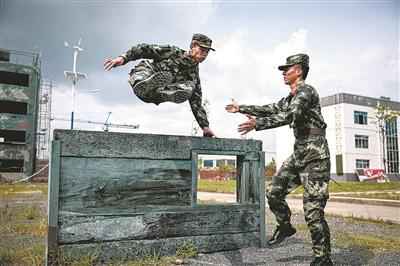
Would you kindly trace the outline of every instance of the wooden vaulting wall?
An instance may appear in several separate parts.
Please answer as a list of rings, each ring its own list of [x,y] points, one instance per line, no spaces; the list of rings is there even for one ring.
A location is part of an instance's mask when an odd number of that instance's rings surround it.
[[[174,254],[177,247],[189,241],[201,252],[212,252],[265,244],[264,163],[261,140],[219,139],[181,136],[61,130],[55,130],[54,135],[50,171],[49,204],[48,265],[60,251],[66,254],[77,256],[95,253],[104,261],[142,256],[155,251],[160,255]],[[200,154],[236,155],[238,159],[237,196],[237,204],[197,205],[197,158]]]

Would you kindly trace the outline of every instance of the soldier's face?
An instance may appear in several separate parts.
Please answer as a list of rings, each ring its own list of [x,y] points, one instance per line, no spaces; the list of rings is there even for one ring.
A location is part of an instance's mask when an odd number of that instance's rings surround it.
[[[209,49],[202,47],[197,44],[194,44],[191,49],[191,55],[194,61],[198,63],[200,63],[204,61],[208,55],[209,51]]]
[[[289,85],[294,83],[302,74],[302,71],[299,65],[294,65],[290,67],[283,71],[283,75],[285,84]]]

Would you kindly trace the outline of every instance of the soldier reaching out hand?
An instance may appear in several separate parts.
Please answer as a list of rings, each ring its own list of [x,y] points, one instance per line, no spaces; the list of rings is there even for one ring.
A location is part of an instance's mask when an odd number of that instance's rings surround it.
[[[130,73],[129,82],[132,87],[135,94],[144,102],[158,104],[165,102],[181,103],[189,99],[192,112],[203,131],[203,135],[209,137],[216,137],[210,128],[206,113],[202,105],[202,94],[199,75],[199,69],[198,65],[205,60],[210,50],[214,50],[211,46],[212,42],[210,38],[202,34],[194,34],[192,40],[189,51],[185,51],[175,46],[142,44],[134,46],[125,53],[113,59],[106,59],[104,63],[104,69],[108,71],[118,66],[124,65],[130,61],[141,59],[147,59],[141,61]]]
[[[328,197],[328,186],[330,178],[330,157],[325,132],[326,125],[322,117],[319,97],[316,89],[304,82],[309,70],[309,57],[305,54],[297,54],[288,57],[285,65],[279,66],[279,70],[283,71],[284,81],[291,88],[288,96],[275,103],[262,106],[246,105],[239,105],[234,102],[226,106],[226,110],[231,113],[239,112],[248,115],[248,121],[239,125],[238,131],[245,134],[252,130],[262,130],[287,125],[293,128],[295,138],[294,153],[283,163],[276,176],[273,177],[271,186],[267,191],[268,204],[275,216],[278,225],[272,237],[268,242],[271,246],[280,243],[286,238],[296,233],[296,229],[290,223],[291,212],[285,200],[286,195],[302,184],[304,187],[303,204],[305,219],[311,234],[314,256],[311,265],[322,265],[326,266],[333,265],[331,259],[330,234],[329,228],[324,216],[324,210]]]

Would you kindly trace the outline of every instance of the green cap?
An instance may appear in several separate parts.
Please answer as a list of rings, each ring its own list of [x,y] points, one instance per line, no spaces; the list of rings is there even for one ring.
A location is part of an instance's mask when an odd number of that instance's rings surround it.
[[[309,67],[309,56],[306,54],[294,54],[296,55],[292,55],[286,58],[286,64],[284,65],[279,66],[278,69],[283,71],[294,65],[299,64],[300,64],[306,67]]]
[[[196,41],[199,45],[199,46],[215,51],[215,49],[211,47],[212,41],[210,38],[203,34],[197,33],[195,33],[192,38],[192,41]]]

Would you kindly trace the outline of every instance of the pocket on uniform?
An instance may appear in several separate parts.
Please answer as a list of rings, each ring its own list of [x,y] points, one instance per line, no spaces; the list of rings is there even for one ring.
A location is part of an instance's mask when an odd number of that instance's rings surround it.
[[[328,199],[329,197],[329,180],[315,180],[311,179],[308,177],[309,178],[304,178],[303,184],[304,188],[304,199]]]

